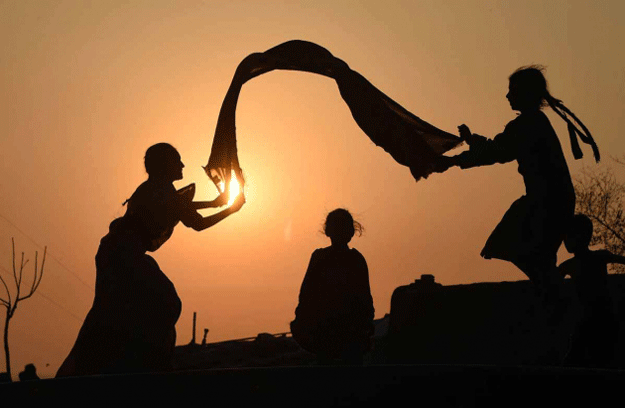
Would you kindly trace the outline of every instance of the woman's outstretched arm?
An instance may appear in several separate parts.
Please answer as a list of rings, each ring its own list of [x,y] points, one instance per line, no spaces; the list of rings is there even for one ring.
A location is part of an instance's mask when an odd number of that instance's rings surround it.
[[[220,207],[226,205],[229,199],[229,195],[225,193],[221,193],[215,200],[207,201],[198,201],[196,202],[192,201],[195,194],[195,183],[193,183],[177,190],[177,194],[180,198],[181,202],[185,203],[184,206],[194,210],[209,208],[213,208]]]
[[[240,194],[235,200],[231,206],[215,214],[205,217],[198,213],[194,208],[190,208],[182,213],[181,220],[184,225],[197,231],[201,231],[210,227],[211,227],[237,211],[242,207],[245,202],[244,194]]]
[[[228,198],[227,194],[221,193],[215,200],[209,201],[205,201],[191,202],[191,207],[195,210],[209,208],[215,208],[223,206],[227,204]]]
[[[514,160],[518,157],[520,137],[516,132],[515,126],[509,124],[502,133],[499,134],[492,139],[488,139],[480,135],[472,134],[468,128],[463,124],[459,129],[462,137],[470,146],[469,150],[452,157],[452,163],[464,169],[477,166],[490,165],[497,163],[506,163]]]
[[[519,138],[509,124],[503,132],[491,139],[472,133],[466,125],[462,125],[458,127],[461,138],[469,145],[470,149],[464,152],[454,156],[447,156],[441,155],[437,160],[434,171],[442,173],[451,167],[457,166],[463,169],[479,166],[490,165],[497,163],[506,163],[514,160],[518,157],[519,147]]]

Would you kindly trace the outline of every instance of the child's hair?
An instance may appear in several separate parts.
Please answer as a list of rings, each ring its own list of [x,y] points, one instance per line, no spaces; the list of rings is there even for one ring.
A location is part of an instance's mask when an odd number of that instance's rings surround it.
[[[341,239],[346,239],[348,243],[357,231],[360,237],[365,228],[357,221],[355,221],[349,211],[343,208],[339,208],[332,211],[327,215],[323,230],[324,234],[330,238]]]
[[[550,94],[548,90],[547,82],[543,74],[544,67],[539,65],[531,65],[518,68],[514,73],[509,76],[509,81],[520,84],[524,94],[526,94],[535,103],[541,107],[547,106],[550,103],[547,101],[555,99]]]
[[[593,230],[593,226],[592,222],[589,217],[583,214],[575,214],[571,222],[568,234],[573,236],[579,240],[578,242],[580,246],[584,247],[588,247],[590,243],[592,236]]]
[[[540,107],[548,105],[567,123],[573,154],[576,160],[584,156],[577,140],[578,136],[584,143],[589,144],[592,148],[596,162],[600,161],[600,154],[597,146],[592,136],[586,126],[578,119],[576,115],[565,106],[562,101],[552,96],[548,89],[547,82],[543,73],[546,67],[539,65],[531,65],[518,68],[509,78],[510,82],[516,82],[520,85],[524,93]]]

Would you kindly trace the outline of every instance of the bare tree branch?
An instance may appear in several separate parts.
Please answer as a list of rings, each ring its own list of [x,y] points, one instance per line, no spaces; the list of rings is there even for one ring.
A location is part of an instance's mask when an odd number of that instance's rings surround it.
[[[38,271],[37,264],[37,260],[38,254],[36,251],[35,259],[36,259],[35,263],[34,276],[33,282],[30,290],[27,295],[18,298],[18,301],[24,300],[30,298],[35,292],[41,281],[43,274],[43,270],[45,262],[45,255],[47,251],[47,246],[44,249],[44,257],[42,261],[41,271]]]
[[[13,274],[15,280],[16,275],[15,258],[15,249],[14,238],[12,238],[12,258]],[[17,281],[16,282],[17,284]]]
[[[33,282],[30,289],[29,294],[30,292],[31,296],[34,291],[34,288],[37,281],[38,275],[37,267],[38,265],[38,254],[39,253],[35,252],[35,258],[34,273],[34,277]]]
[[[24,253],[23,251],[21,257],[22,259],[20,269],[19,278],[19,282],[18,286],[21,287],[22,280],[23,274],[23,270],[27,264],[28,262],[28,258],[25,262],[24,259]]]
[[[41,282],[43,276],[45,263],[47,252],[47,247],[48,246],[44,247],[44,253],[42,261],[41,268],[38,281],[37,281],[36,285],[33,285],[32,293],[33,292],[34,293],[37,289]],[[35,271],[37,269],[36,265],[35,267]],[[37,257],[37,252],[36,255]]]
[[[3,304],[6,304],[7,308],[8,308],[12,301],[11,296],[11,294],[7,285],[2,276],[0,276],[0,280],[4,286],[8,296],[8,300],[5,300],[0,298],[1,301],[2,299]]]
[[[21,287],[23,280],[23,271],[29,260],[24,260],[24,252],[21,253],[21,258],[19,272],[17,271],[15,259],[15,247],[14,238],[12,238],[12,256],[13,276],[16,286],[16,294],[14,298],[11,296],[11,292],[5,280],[0,275],[0,279],[8,295],[8,300],[0,299],[0,303],[7,308],[4,330],[4,344],[6,367],[6,372],[11,373],[10,355],[9,351],[8,338],[9,323],[15,312],[20,301],[27,299],[34,294],[41,282],[43,275],[47,251],[47,247],[44,248],[44,253],[40,270],[38,266],[38,253],[35,251],[35,260],[33,281],[27,294],[20,297]]]
[[[595,220],[614,235],[614,237],[625,243],[625,239],[622,238],[619,233],[613,230],[610,225],[606,224],[603,220],[591,214],[589,217]]]
[[[582,168],[580,176],[574,178],[574,185],[576,193],[576,212],[585,214],[593,220],[594,228],[591,245],[601,245],[611,252],[621,255],[625,255],[625,221],[624,217],[625,195],[625,183],[617,179],[612,167],[603,166],[595,169]],[[609,269],[619,272],[625,272],[625,265],[611,265]],[[613,158],[614,162],[621,166],[625,166],[625,155],[622,160]]]

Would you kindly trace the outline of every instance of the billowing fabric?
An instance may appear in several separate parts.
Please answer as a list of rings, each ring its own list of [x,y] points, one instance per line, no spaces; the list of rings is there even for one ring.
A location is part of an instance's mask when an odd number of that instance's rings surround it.
[[[329,247],[315,250],[312,255],[300,291],[298,305],[295,312],[296,319],[291,323],[291,331],[294,339],[305,349],[311,352],[332,356],[339,356],[348,349],[356,347],[364,352],[369,346],[369,340],[373,330],[374,308],[370,288],[367,264],[363,256],[355,249],[339,249]]]
[[[102,238],[96,257],[96,285],[94,302],[80,330],[74,346],[57,373],[56,377],[113,373],[164,371],[171,370],[176,337],[175,326],[181,311],[181,302],[173,284],[160,269],[156,261],[145,252],[155,250],[170,237],[174,227],[178,222],[179,211],[183,211],[182,198],[170,184],[147,182],[141,185],[131,197],[126,214],[112,222],[108,234]]]
[[[567,164],[558,138],[547,117],[541,110],[522,113],[507,125],[502,133],[490,140],[478,135],[472,135],[476,140],[471,142],[470,150],[455,156],[459,167],[464,168],[517,161],[519,173],[523,176],[526,190],[526,194],[514,202],[487,240],[481,254],[485,258],[495,258],[515,262],[525,262],[532,259],[547,259],[555,261],[556,253],[563,239],[566,226],[573,215],[575,204],[575,194]]]
[[[323,75],[334,79],[356,122],[373,142],[384,149],[399,163],[410,168],[412,174],[416,180],[427,177],[432,172],[435,158],[462,143],[459,137],[441,130],[427,123],[406,110],[375,87],[358,73],[350,69],[345,62],[335,57],[326,49],[313,43],[298,40],[294,40],[279,45],[262,53],[255,53],[246,57],[239,65],[221,107],[210,157],[205,171],[216,185],[230,180],[231,170],[234,170],[238,179],[243,180],[238,160],[236,143],[235,114],[237,102],[242,85],[252,78],[276,69],[304,71]]]

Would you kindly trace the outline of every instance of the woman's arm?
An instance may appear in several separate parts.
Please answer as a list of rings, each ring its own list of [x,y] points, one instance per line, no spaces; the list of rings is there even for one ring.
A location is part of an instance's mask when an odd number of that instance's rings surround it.
[[[181,221],[184,225],[197,231],[201,231],[210,227],[211,227],[237,211],[242,207],[245,202],[244,194],[240,194],[235,200],[231,206],[215,214],[205,217],[200,214],[193,208],[189,208],[189,211],[184,211],[181,217]]]
[[[604,250],[604,252],[603,256],[606,263],[610,263],[625,264],[625,257],[620,255],[614,254],[608,251],[609,250]]]
[[[229,195],[226,193],[221,193],[215,200],[209,201],[200,201],[196,202],[192,201],[194,197],[195,193],[195,183],[192,183],[176,191],[176,192],[184,206],[195,210],[207,208],[214,208],[226,205],[229,199]]]
[[[360,310],[367,319],[373,320],[375,311],[373,303],[373,299],[371,293],[368,266],[364,256],[357,251],[357,264],[355,270],[355,275],[356,279],[353,290],[355,291],[357,297]]]
[[[310,298],[315,296],[316,288],[315,289],[317,279],[320,253],[318,249],[312,252],[312,254],[303,280],[300,289],[299,298],[299,302],[306,302],[310,300]]]
[[[492,140],[476,134],[472,134],[466,125],[459,126],[459,132],[462,138],[470,146],[469,150],[454,156],[444,159],[447,165],[452,166],[456,165],[463,169],[479,166],[490,165],[497,163],[506,163],[516,159],[520,148],[521,136],[517,134],[513,121],[508,124],[503,132],[494,137]]]
[[[227,204],[229,198],[227,194],[221,193],[215,200],[209,201],[205,201],[191,202],[191,207],[195,210],[209,208],[215,208],[223,206]]]

